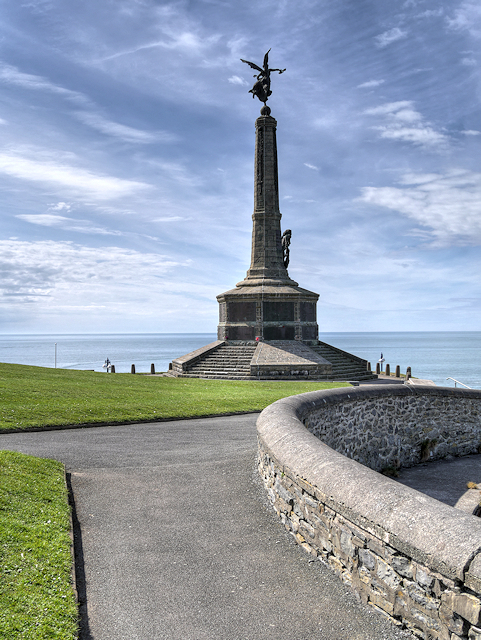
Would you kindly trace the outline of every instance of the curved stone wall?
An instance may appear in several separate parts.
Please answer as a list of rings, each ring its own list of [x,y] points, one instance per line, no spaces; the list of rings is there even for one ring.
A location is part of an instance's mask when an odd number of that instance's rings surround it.
[[[416,386],[412,388],[390,385],[386,387],[366,387],[315,392],[283,399],[266,408],[258,418],[259,467],[270,499],[284,524],[306,551],[327,562],[347,584],[351,585],[365,602],[380,610],[396,624],[405,626],[421,638],[454,640],[458,638],[481,639],[481,519],[452,508],[380,474],[355,460],[354,456],[379,468],[395,460],[412,465],[422,457],[439,457],[448,453],[477,451],[481,436],[481,391]],[[343,452],[336,451],[311,433],[309,427]],[[395,438],[401,434],[411,441],[406,444]],[[405,422],[412,426],[405,431]]]

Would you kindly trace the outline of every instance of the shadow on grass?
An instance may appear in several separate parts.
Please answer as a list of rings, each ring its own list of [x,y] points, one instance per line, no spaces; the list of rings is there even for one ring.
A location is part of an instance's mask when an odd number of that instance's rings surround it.
[[[85,571],[82,535],[80,524],[77,515],[75,501],[71,483],[71,474],[67,472],[66,477],[69,499],[69,503],[71,507],[74,545],[75,572],[79,614],[79,640],[94,640],[89,628]]]

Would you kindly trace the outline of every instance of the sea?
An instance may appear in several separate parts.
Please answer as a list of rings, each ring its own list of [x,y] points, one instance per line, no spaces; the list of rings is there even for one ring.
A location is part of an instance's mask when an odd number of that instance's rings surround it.
[[[138,373],[149,373],[153,362],[156,372],[167,371],[172,360],[216,340],[216,334],[98,334],[6,335],[0,336],[0,362],[68,369],[106,371],[104,364],[107,359],[114,365],[117,373],[130,373],[132,363]],[[398,364],[403,374],[410,365],[414,377],[431,380],[438,386],[466,386],[477,389],[481,388],[481,332],[348,332],[320,333],[318,339],[370,361],[374,371],[377,362],[383,358],[383,370],[389,362],[392,373]]]

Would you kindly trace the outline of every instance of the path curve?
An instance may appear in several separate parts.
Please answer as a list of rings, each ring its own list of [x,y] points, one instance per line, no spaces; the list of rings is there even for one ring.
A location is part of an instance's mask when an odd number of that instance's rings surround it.
[[[81,640],[319,640],[399,640],[413,637],[395,628],[378,613],[358,603],[355,596],[330,570],[298,547],[267,504],[255,470],[257,414],[145,424],[0,435],[0,448],[61,460],[70,474],[83,547],[88,621]]]

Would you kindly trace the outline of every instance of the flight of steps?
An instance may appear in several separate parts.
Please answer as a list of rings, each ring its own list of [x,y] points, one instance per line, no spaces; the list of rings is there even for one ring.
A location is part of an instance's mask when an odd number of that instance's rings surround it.
[[[378,377],[367,370],[367,361],[363,360],[358,360],[350,354],[328,344],[320,341],[319,344],[314,346],[310,346],[311,349],[333,364],[332,365],[333,373],[332,380],[354,381],[374,379]]]
[[[244,345],[236,345],[222,344],[216,349],[208,354],[202,359],[191,365],[183,375],[183,377],[219,378],[224,379],[243,380],[251,378],[250,364],[257,346],[256,344]]]

